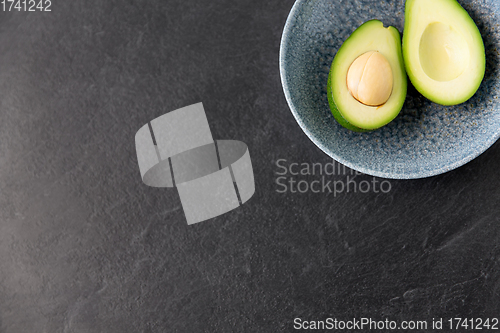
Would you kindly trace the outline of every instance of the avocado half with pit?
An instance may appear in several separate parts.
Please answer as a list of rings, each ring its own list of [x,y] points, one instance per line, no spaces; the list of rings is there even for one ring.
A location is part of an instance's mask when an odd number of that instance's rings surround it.
[[[327,89],[328,98],[331,111],[336,120],[347,129],[360,132],[378,129],[392,121],[399,113],[404,103],[407,90],[407,78],[403,62],[400,33],[395,27],[384,28],[382,21],[372,20],[365,23],[355,30],[339,49],[333,61],[329,75]]]
[[[444,105],[456,105],[464,102],[473,96],[478,89],[485,74],[485,50],[481,35],[475,23],[469,15],[456,0],[407,0],[405,7],[405,23],[403,39],[403,55],[408,76],[415,87],[423,96],[436,103]]]

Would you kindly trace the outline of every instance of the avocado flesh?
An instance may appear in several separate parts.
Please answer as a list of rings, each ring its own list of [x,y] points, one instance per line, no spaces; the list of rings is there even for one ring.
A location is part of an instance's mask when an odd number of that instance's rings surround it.
[[[331,112],[339,124],[348,129],[357,132],[366,132],[369,130],[364,129],[354,126],[347,121],[343,117],[339,111],[334,101],[332,96],[331,81],[331,75],[329,75],[327,89],[328,100]]]
[[[361,132],[378,129],[392,121],[399,113],[404,103],[407,89],[407,79],[404,67],[401,49],[401,38],[398,30],[393,27],[385,28],[382,22],[374,19],[365,23],[355,30],[339,49],[334,59],[330,70],[328,82],[328,98],[331,111],[336,120],[344,127],[354,131]],[[393,87],[391,95],[385,104],[376,107],[364,105],[354,98],[349,91],[346,82],[348,70],[353,62],[361,55],[370,51],[378,51],[386,58],[391,66],[393,77]]]
[[[421,94],[433,102],[444,105],[454,105],[462,103],[471,98],[478,89],[485,74],[485,53],[483,41],[479,31],[473,20],[456,0],[407,0],[405,8],[405,23],[403,39],[403,55],[407,73],[412,83]]]

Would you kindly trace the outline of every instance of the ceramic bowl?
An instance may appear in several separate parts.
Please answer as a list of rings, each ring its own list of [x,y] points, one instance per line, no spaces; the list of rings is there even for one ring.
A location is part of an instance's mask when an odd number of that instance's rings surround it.
[[[381,20],[385,26],[391,25],[403,33],[404,19],[404,0],[380,1],[298,0],[294,5],[287,20],[282,37],[280,51],[280,72],[284,92],[292,113],[304,132],[318,147],[335,160],[351,168],[370,175],[386,178],[401,179],[423,178],[447,172],[472,160],[491,146],[500,136],[499,64],[500,36],[500,2],[496,0],[459,0],[460,4],[467,10],[476,23],[482,35],[486,51],[486,75],[478,91],[468,102],[455,106],[442,106],[431,102],[418,93],[409,81],[408,93],[403,109],[394,121],[380,129],[366,133],[355,133],[344,128],[336,122],[329,109],[327,97],[327,82],[330,66],[337,51],[350,34],[363,23],[371,19]]]

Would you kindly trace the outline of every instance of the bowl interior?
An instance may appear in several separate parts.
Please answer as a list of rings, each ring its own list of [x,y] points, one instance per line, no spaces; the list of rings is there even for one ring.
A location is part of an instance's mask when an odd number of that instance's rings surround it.
[[[469,13],[476,23],[482,35],[486,51],[486,75],[478,91],[469,101],[457,106],[442,106],[431,102],[419,94],[409,81],[408,93],[403,109],[397,118],[387,126],[369,133],[356,133],[345,129],[336,122],[329,109],[326,88],[330,66],[338,49],[356,28],[370,19],[379,19],[387,26],[391,25],[403,33],[404,19],[404,0],[386,1],[360,0],[356,1],[298,0],[290,13],[283,34],[280,53],[280,70],[283,87],[290,108],[297,121],[307,135],[317,146],[334,159],[358,171],[380,177],[405,179],[426,177],[446,172],[464,164],[481,154],[497,140],[500,134],[500,117],[498,67],[500,44],[499,22],[500,4],[495,0],[474,1],[466,0],[458,1]]]

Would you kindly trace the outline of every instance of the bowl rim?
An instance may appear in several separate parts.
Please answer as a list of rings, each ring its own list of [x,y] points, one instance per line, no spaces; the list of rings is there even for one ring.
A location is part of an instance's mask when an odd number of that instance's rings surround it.
[[[442,174],[448,172],[464,165],[476,158],[490,148],[500,137],[500,128],[491,136],[481,146],[465,156],[453,162],[434,169],[407,173],[388,172],[380,171],[357,165],[340,156],[326,147],[322,142],[315,137],[314,133],[310,131],[302,120],[293,102],[292,96],[286,81],[286,61],[285,56],[288,49],[286,42],[291,35],[290,32],[295,22],[297,13],[307,0],[296,0],[289,13],[284,27],[280,42],[279,63],[280,78],[286,101],[297,123],[309,139],[321,150],[326,154],[338,162],[354,170],[373,176],[390,179],[418,179],[430,177]]]

